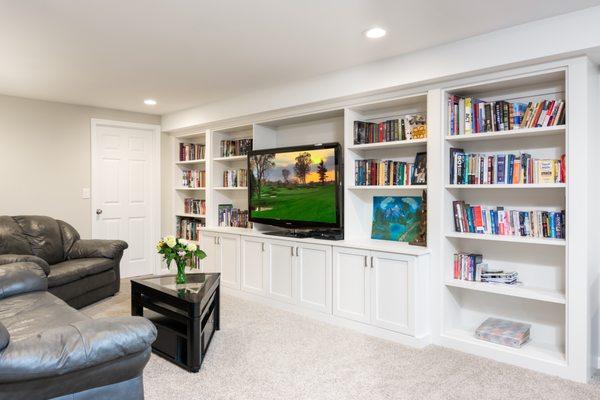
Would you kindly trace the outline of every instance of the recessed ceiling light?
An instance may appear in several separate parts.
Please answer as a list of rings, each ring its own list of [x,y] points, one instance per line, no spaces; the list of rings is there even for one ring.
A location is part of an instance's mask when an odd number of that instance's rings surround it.
[[[151,106],[153,106],[157,104],[157,101],[153,99],[145,99],[144,102],[144,104]]]
[[[367,38],[376,39],[376,38],[380,38],[386,35],[386,31],[382,28],[378,27],[375,27],[368,30],[364,33]]]

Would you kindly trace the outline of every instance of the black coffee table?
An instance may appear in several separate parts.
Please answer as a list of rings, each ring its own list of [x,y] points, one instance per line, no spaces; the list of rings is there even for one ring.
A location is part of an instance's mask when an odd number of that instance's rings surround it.
[[[144,316],[154,323],[158,332],[157,339],[152,346],[153,352],[192,372],[198,372],[215,331],[219,329],[220,295],[220,273],[215,273],[188,274],[188,283],[184,285],[176,285],[174,275],[170,275],[136,279],[131,279],[131,314],[135,316]]]

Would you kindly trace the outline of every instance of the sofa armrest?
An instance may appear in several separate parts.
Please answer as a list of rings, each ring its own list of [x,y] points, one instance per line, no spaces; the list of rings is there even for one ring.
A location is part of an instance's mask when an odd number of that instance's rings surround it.
[[[41,258],[33,255],[6,254],[2,254],[0,257],[0,265],[10,264],[20,262],[32,262],[40,266],[44,271],[47,277],[50,273],[50,268],[48,262]]]
[[[124,250],[128,247],[127,243],[121,240],[100,240],[94,239],[92,240],[79,240],[74,243],[69,252],[67,258],[71,259],[90,258],[98,258],[121,259]]]
[[[156,338],[156,328],[151,322],[142,317],[118,317],[86,320],[44,331],[39,334],[17,342],[11,342],[0,355],[0,383],[24,381],[60,375],[88,368],[112,361],[133,354],[147,350]]]
[[[20,262],[11,264],[0,265],[0,299],[20,294],[36,291],[43,291],[47,290],[47,279],[46,274],[42,268],[37,264],[30,262]]]

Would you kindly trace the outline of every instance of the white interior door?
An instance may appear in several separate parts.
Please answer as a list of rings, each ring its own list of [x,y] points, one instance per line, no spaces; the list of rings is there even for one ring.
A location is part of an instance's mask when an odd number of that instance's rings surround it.
[[[159,165],[160,127],[156,125],[137,124],[114,121],[92,120],[92,234],[94,239],[121,239],[129,244],[121,262],[121,278],[149,274],[155,272],[155,245],[160,235],[160,180]]]

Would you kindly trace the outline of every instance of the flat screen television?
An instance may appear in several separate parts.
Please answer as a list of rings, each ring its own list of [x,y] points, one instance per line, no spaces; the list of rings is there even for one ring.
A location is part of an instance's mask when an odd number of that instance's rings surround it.
[[[311,145],[250,151],[248,155],[248,200],[250,221],[293,229],[302,228],[341,228],[341,216],[343,189],[342,185],[343,179],[341,172],[341,146],[337,143]]]

